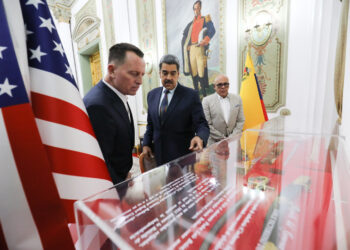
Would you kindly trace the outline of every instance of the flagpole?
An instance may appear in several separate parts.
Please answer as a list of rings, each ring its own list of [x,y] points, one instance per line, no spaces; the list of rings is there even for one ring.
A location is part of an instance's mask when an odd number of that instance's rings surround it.
[[[251,56],[251,50],[252,44],[250,40],[248,43],[248,49],[247,47],[248,51],[249,56]]]

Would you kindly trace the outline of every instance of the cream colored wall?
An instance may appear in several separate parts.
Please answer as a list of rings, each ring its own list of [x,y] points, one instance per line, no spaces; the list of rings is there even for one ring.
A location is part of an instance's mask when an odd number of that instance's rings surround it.
[[[306,1],[298,0],[290,1],[290,17],[287,82],[287,98],[286,107],[291,110],[292,118],[300,120],[300,126],[307,128],[308,131],[322,132],[330,132],[336,120],[336,112],[334,102],[330,101],[333,97],[333,78],[337,32],[339,26],[340,6],[340,1],[328,0],[323,1],[313,0]]]

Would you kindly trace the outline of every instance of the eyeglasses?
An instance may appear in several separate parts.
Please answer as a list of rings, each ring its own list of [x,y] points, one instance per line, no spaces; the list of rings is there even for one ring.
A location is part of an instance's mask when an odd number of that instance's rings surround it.
[[[219,88],[224,87],[228,87],[229,85],[229,83],[227,82],[223,83],[219,83],[214,86],[217,86]]]

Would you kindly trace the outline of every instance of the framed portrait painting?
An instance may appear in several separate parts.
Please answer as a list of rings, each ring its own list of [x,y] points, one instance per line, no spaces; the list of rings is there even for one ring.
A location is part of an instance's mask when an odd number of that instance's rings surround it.
[[[215,1],[207,0],[197,1],[179,0],[175,1],[171,0],[163,0],[164,42],[165,54],[172,54],[178,57],[180,64],[180,73],[179,82],[183,85],[198,90],[201,98],[214,92],[213,83],[215,78],[218,73],[225,73],[225,42],[224,29],[225,17],[224,8],[225,0]]]

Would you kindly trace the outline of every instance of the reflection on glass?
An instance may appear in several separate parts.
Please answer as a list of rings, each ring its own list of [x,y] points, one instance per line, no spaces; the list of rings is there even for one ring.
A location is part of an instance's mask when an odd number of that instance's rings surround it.
[[[111,249],[119,248],[176,249],[318,249],[349,248],[350,218],[348,214],[350,207],[349,181],[350,176],[349,165],[341,138],[329,135],[283,131],[284,120],[276,119],[265,124],[263,128],[248,130],[242,134],[214,144],[200,152],[190,154],[91,197],[76,204],[76,213],[79,224],[80,244],[81,249],[88,249],[93,243],[96,248]]]

